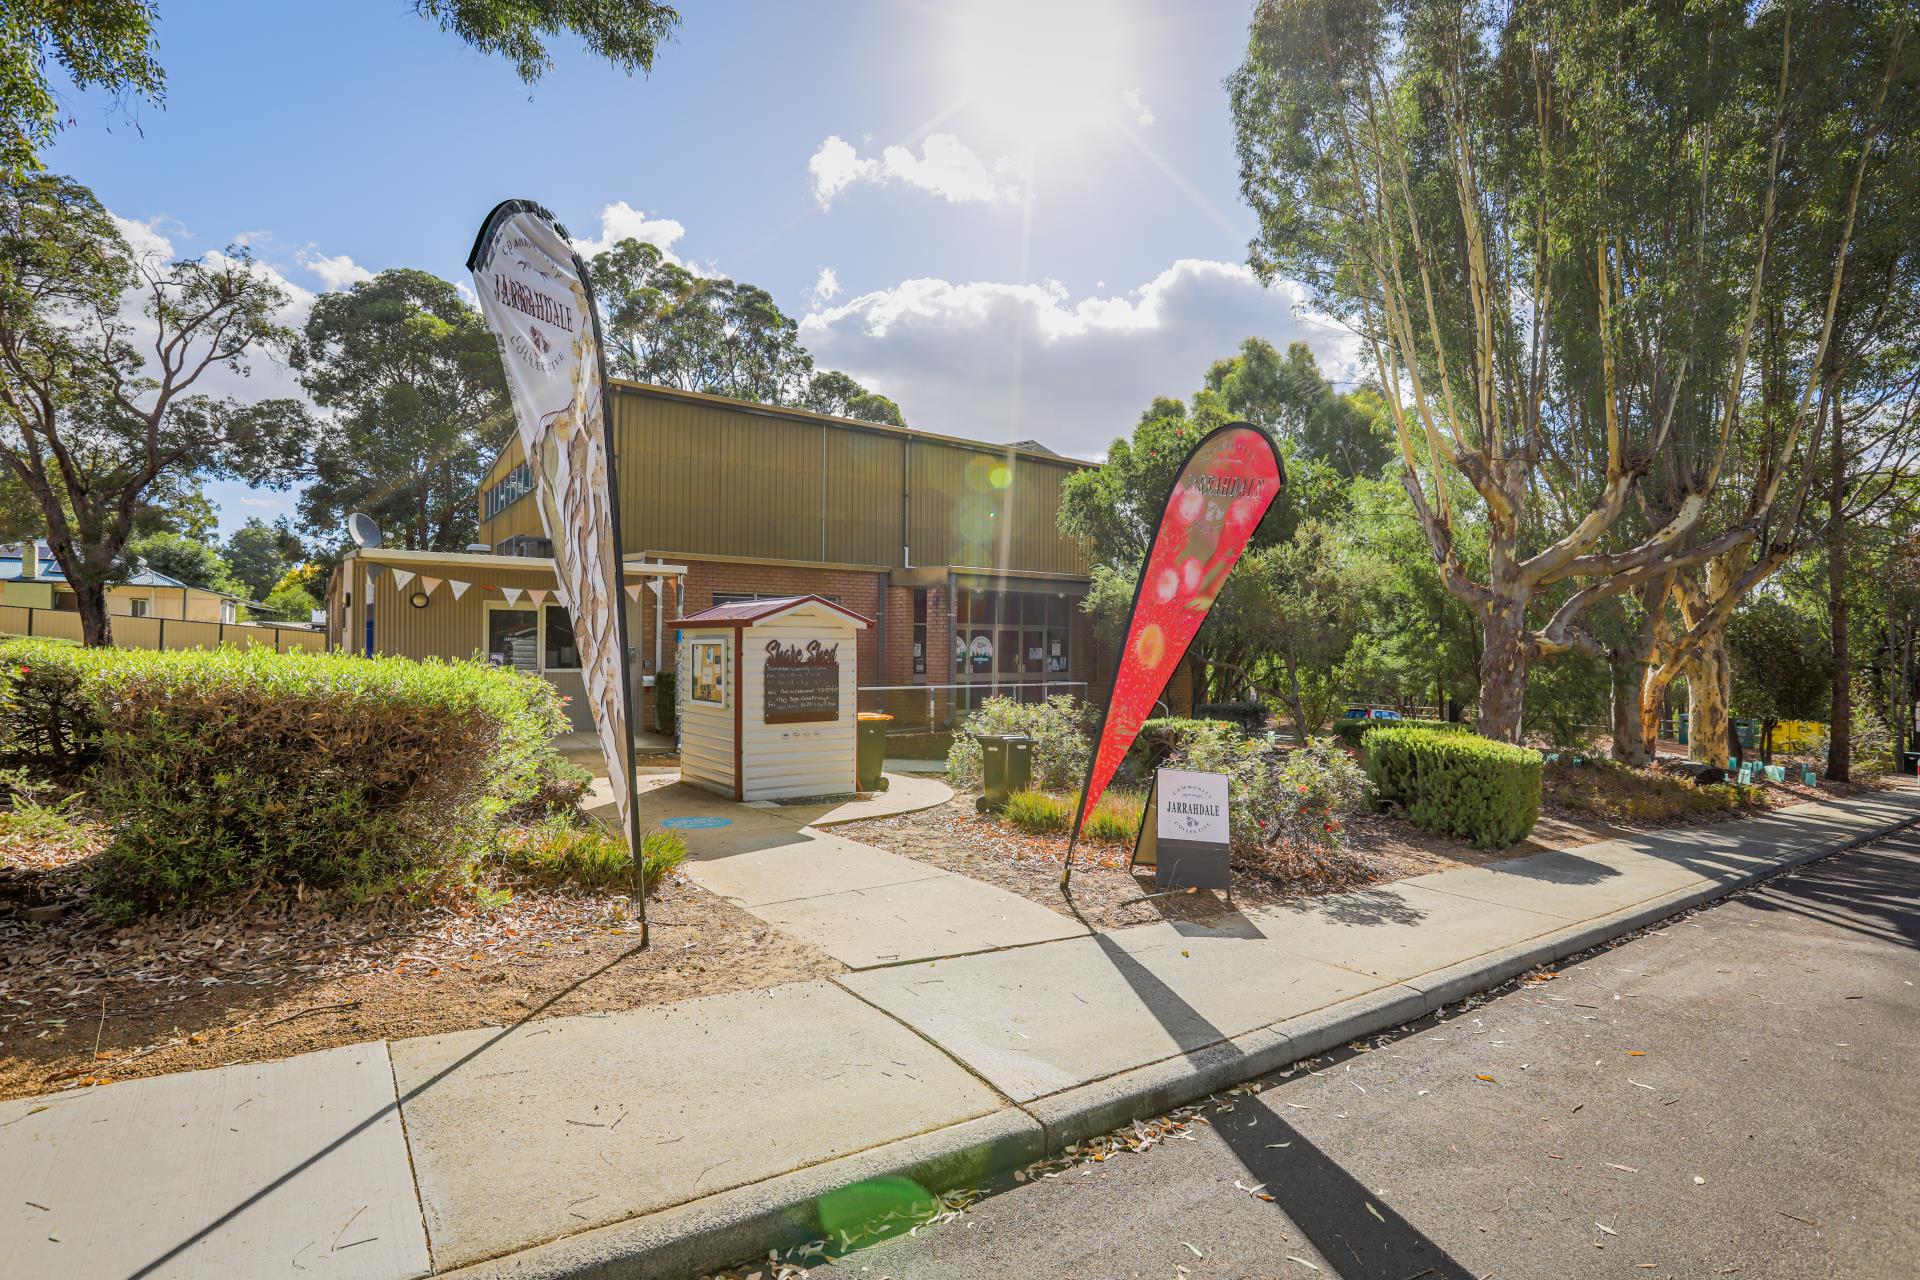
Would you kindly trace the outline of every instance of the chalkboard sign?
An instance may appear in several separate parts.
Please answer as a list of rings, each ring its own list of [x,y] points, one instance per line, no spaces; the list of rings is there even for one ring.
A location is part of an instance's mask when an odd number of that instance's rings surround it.
[[[840,672],[837,655],[838,643],[828,645],[816,640],[800,645],[771,640],[766,644],[763,719],[768,724],[834,721],[840,717]]]

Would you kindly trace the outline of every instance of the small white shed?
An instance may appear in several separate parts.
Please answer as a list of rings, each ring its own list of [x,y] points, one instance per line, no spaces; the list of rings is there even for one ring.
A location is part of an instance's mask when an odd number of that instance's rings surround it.
[[[681,740],[681,780],[739,800],[776,800],[852,792],[857,784],[857,633],[871,625],[868,618],[815,595],[743,601],[717,606],[678,619],[676,706]]]

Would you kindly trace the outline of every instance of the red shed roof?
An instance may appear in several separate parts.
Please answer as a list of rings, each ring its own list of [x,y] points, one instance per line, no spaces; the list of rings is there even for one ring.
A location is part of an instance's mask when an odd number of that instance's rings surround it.
[[[740,627],[764,621],[805,605],[813,604],[841,614],[863,629],[871,624],[871,619],[817,595],[810,594],[776,598],[748,600],[715,606],[679,618],[672,624],[677,627],[702,626],[729,626]]]

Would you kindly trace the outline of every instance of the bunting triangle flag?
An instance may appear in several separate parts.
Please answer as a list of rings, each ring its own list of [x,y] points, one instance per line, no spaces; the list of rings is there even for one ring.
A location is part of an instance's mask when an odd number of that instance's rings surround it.
[[[633,599],[638,600],[642,589],[643,584],[639,583],[628,583],[625,588],[626,594]]]
[[[528,588],[527,593],[534,603],[543,605],[549,593],[547,589],[535,588]]]
[[[523,589],[518,587],[503,587],[498,588],[509,604],[517,603]]]
[[[396,569],[393,572],[396,590],[403,590],[412,580],[415,576],[415,572]]]
[[[456,601],[460,599],[469,586],[467,582],[449,579],[447,583]]]
[[[443,580],[438,578],[421,575],[419,579],[422,591],[430,597]]]

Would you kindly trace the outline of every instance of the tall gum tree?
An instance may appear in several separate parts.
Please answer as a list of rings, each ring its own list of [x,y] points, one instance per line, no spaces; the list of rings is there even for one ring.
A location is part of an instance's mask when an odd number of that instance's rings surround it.
[[[1361,336],[1383,390],[1398,444],[1402,479],[1445,587],[1474,613],[1482,633],[1479,730],[1490,738],[1517,740],[1528,665],[1573,650],[1605,652],[1584,621],[1594,605],[1640,591],[1664,611],[1663,584],[1760,540],[1794,460],[1814,448],[1804,396],[1735,521],[1718,529],[1702,524],[1742,440],[1748,350],[1765,283],[1794,75],[1789,23],[1735,4],[1628,9],[1580,0],[1498,4],[1451,0],[1390,6],[1369,0],[1264,0],[1255,11],[1246,61],[1229,81],[1244,195],[1261,220],[1250,258],[1262,277],[1289,276]],[[1646,501],[1644,478],[1684,438],[1693,442],[1662,510]],[[1485,573],[1473,574],[1459,553],[1463,520],[1485,527]],[[1705,617],[1680,629],[1681,649],[1697,640]],[[1794,137],[1794,158],[1805,158],[1817,140]]]

